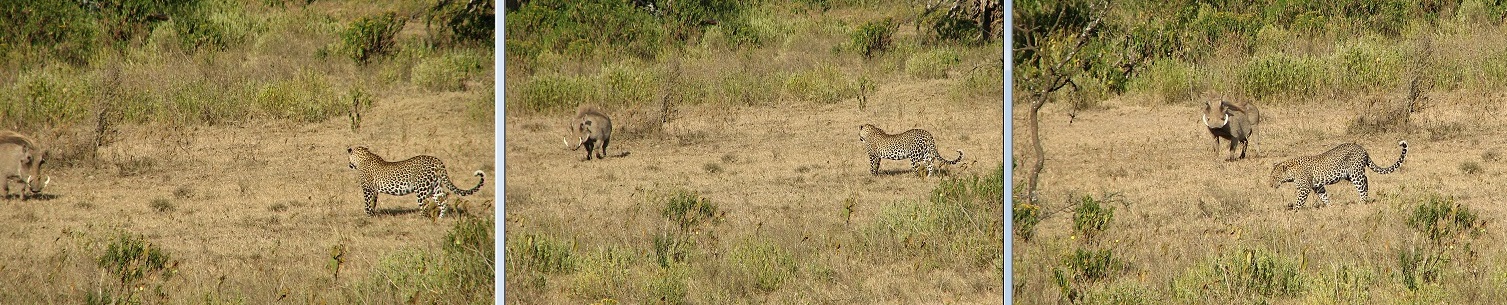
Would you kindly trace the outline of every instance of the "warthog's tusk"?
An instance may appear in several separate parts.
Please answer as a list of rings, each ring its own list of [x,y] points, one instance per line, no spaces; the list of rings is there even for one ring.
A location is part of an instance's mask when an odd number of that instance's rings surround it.
[[[1229,122],[1229,116],[1230,116],[1227,112],[1224,117],[1224,124],[1228,124]]]
[[[50,185],[50,176],[48,176],[44,182],[44,185],[42,186],[46,187],[49,183]]]
[[[1208,123],[1207,114],[1205,114],[1201,117],[1203,117],[1203,122],[1206,127],[1208,126]]]

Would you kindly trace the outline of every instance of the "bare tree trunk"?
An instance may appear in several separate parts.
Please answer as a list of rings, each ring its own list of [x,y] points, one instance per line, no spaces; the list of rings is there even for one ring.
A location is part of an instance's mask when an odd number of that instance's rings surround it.
[[[1046,99],[1042,96],[1033,96],[1030,107],[1030,112],[1028,113],[1027,122],[1029,126],[1029,133],[1028,137],[1032,140],[1032,155],[1033,160],[1028,174],[1027,197],[1030,202],[1037,202],[1038,198],[1037,189],[1039,182],[1039,176],[1044,167],[1044,161],[1045,155],[1041,140],[1039,133],[1039,110],[1044,106]]]

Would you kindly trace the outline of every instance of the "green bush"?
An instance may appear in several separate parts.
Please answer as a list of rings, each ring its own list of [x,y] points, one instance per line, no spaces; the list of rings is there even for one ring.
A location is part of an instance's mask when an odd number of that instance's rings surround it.
[[[137,304],[161,302],[167,298],[162,287],[162,282],[172,277],[176,271],[176,264],[168,253],[139,235],[128,233],[121,233],[106,245],[106,249],[96,260],[98,266],[110,274],[116,282],[114,286],[98,291],[90,291],[86,299],[87,304]],[[156,283],[150,291],[145,289],[152,282]]]
[[[1468,207],[1454,202],[1454,198],[1432,195],[1426,198],[1416,206],[1406,220],[1407,225],[1436,245],[1449,245],[1459,242],[1464,237],[1474,237],[1484,232],[1484,223],[1474,211]]]
[[[634,7],[626,1],[594,1],[536,0],[525,3],[518,9],[507,13],[508,40],[510,49],[532,49],[538,54],[546,50],[580,58],[603,54],[623,53],[632,54],[641,58],[652,58],[658,54],[667,35],[665,26],[646,10]],[[601,29],[613,29],[608,32]]]
[[[687,191],[675,191],[666,198],[661,214],[682,232],[689,232],[705,224],[711,224],[720,221],[717,205],[693,192]]]
[[[396,51],[396,35],[405,25],[407,20],[399,17],[394,11],[382,14],[363,17],[353,22],[345,29],[339,33],[341,44],[340,49],[349,57],[359,63],[365,64],[370,60],[379,56],[390,54]]]
[[[1336,84],[1338,90],[1353,92],[1357,91],[1362,92],[1395,88],[1405,82],[1401,81],[1405,68],[1405,54],[1394,47],[1384,45],[1373,39],[1362,39],[1356,42],[1340,46],[1334,53],[1330,69],[1335,72]]]
[[[495,279],[495,251],[494,220],[489,217],[468,217],[457,221],[444,238],[444,248],[446,260],[446,279],[453,284],[447,287],[473,298],[472,302],[482,300],[493,295]]]
[[[444,44],[462,44],[490,46],[494,36],[494,26],[495,6],[492,0],[473,1],[455,0],[438,0],[430,7],[426,15],[425,21],[428,28],[439,30],[430,34],[432,38]]]
[[[893,47],[893,36],[899,25],[889,18],[879,20],[871,21],[863,25],[854,32],[850,34],[850,44],[854,50],[860,54],[865,58],[871,58],[879,53],[889,50]]]
[[[1073,232],[1087,241],[1091,241],[1102,235],[1109,226],[1113,219],[1115,208],[1107,205],[1113,200],[1114,195],[1107,195],[1097,199],[1089,195],[1084,195],[1079,199],[1077,204],[1073,211]]]

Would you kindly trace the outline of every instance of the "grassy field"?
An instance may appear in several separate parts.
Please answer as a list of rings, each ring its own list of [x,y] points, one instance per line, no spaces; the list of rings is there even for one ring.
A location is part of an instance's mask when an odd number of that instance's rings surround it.
[[[558,8],[555,1],[536,1],[508,14],[505,166],[506,302],[512,304],[943,303],[1001,303],[1003,209],[1001,73],[1001,43],[937,38],[929,32],[931,23],[916,20],[923,8],[901,1],[728,2],[732,7],[711,7],[705,15],[685,13],[698,7],[669,7],[661,14],[612,0]],[[947,177],[918,178],[900,161],[884,161],[879,175],[871,175],[856,129],[869,122],[894,133],[918,127],[932,131],[944,156],[963,149],[965,163],[947,168]],[[611,153],[630,152],[626,157],[584,161],[584,152],[568,150],[558,139],[570,136],[568,122],[578,104],[595,104],[614,119]],[[578,24],[558,21],[547,27],[536,22],[563,16],[605,16]],[[599,23],[621,30],[602,36]]]
[[[0,19],[10,30],[1,35],[0,126],[32,135],[52,151],[44,172],[53,179],[41,198],[4,201],[0,259],[0,303],[143,304],[394,303],[490,303],[494,294],[495,155],[492,39],[469,40],[443,23],[465,9],[429,1],[202,1],[11,1],[0,5]],[[361,193],[344,148],[365,145],[391,161],[426,153],[444,159],[457,185],[475,185],[470,171],[483,170],[489,177],[481,192],[455,202],[464,212],[437,221],[416,208],[413,197],[381,196],[375,218],[363,213]]]
[[[1159,304],[1164,303],[1440,304],[1500,303],[1507,298],[1507,254],[1501,247],[1500,221],[1507,213],[1499,204],[1503,172],[1502,151],[1507,148],[1500,66],[1505,38],[1481,33],[1501,32],[1501,7],[1474,1],[1427,3],[1383,3],[1369,13],[1354,13],[1355,3],[1341,1],[1327,4],[1296,2],[1293,7],[1313,5],[1318,13],[1285,20],[1281,9],[1239,5],[1155,6],[1136,2],[1114,7],[1106,20],[1171,11],[1191,12],[1192,24],[1225,17],[1230,28],[1205,28],[1218,44],[1181,44],[1184,53],[1152,58],[1119,89],[1103,86],[1061,95],[1090,97],[1052,103],[1042,109],[1041,135],[1047,156],[1039,203],[1031,204],[1017,198],[1012,259],[1015,303]],[[1334,204],[1317,209],[1318,196],[1308,198],[1308,207],[1294,211],[1285,208],[1297,198],[1294,184],[1272,188],[1266,183],[1274,163],[1300,156],[1316,155],[1346,141],[1364,145],[1373,161],[1386,166],[1398,159],[1400,139],[1410,143],[1407,159],[1398,173],[1369,175],[1371,202],[1362,202],[1347,181],[1327,188]],[[1261,106],[1262,120],[1246,159],[1226,163],[1199,120],[1203,101],[1218,97],[1246,100]],[[1016,107],[1013,144],[1019,161],[1027,158],[1026,107]],[[1177,13],[1143,22],[1119,23],[1127,28],[1175,22]],[[1308,23],[1315,18],[1328,18],[1324,24]],[[1173,36],[1206,34],[1174,32]]]

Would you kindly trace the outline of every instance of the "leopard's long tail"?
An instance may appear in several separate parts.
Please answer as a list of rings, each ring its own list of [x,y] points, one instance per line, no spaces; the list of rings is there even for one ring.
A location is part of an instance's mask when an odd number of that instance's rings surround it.
[[[1401,153],[1397,161],[1391,167],[1383,168],[1378,166],[1378,165],[1369,159],[1367,163],[1370,169],[1375,172],[1381,174],[1387,174],[1397,170],[1404,162],[1407,152],[1408,145],[1407,145],[1406,141],[1400,141],[1399,144],[1401,148]]]
[[[475,187],[468,190],[459,189],[457,186],[455,186],[451,180],[447,178],[443,180],[448,188],[458,195],[464,196],[468,196],[476,192],[481,188],[485,181],[486,176],[483,171],[477,170],[479,171],[474,172],[474,175],[480,177],[480,179]]]
[[[949,164],[955,164],[960,161],[963,157],[963,153],[961,150],[957,150],[957,151],[959,155],[958,157],[952,160],[948,160],[938,154],[936,157],[944,162],[948,163]]]

